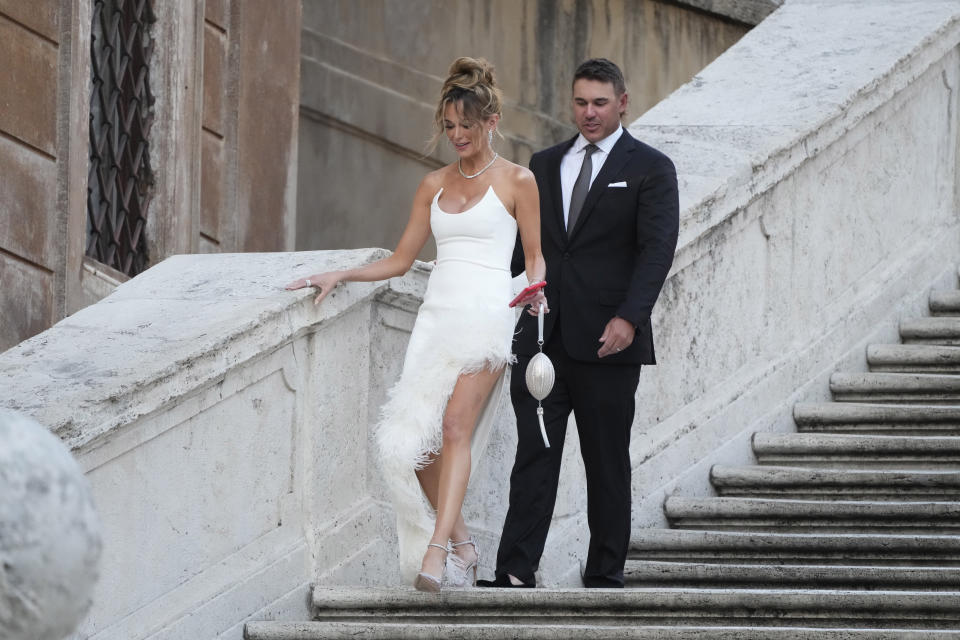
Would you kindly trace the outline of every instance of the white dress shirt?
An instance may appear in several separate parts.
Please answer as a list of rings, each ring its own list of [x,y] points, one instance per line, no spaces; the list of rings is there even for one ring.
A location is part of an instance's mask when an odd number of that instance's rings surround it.
[[[589,143],[581,133],[563,157],[561,163],[560,170],[564,223],[566,228],[569,217],[570,202],[573,188],[581,169],[584,158],[584,149]],[[623,132],[622,126],[618,126],[617,130],[605,138],[595,143],[598,148],[591,156],[592,164],[592,173],[590,179],[590,187],[598,174],[613,147]]]

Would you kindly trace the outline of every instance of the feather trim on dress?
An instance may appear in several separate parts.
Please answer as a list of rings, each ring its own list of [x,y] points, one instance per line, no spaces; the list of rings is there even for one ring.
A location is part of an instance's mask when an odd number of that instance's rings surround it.
[[[400,568],[405,580],[412,580],[419,568],[419,562],[433,531],[435,515],[414,473],[428,464],[441,449],[443,415],[459,376],[485,370],[495,370],[515,361],[511,349],[513,314],[499,316],[506,321],[444,311],[443,331],[435,325],[421,328],[418,321],[410,340],[400,379],[389,392],[387,401],[382,408],[376,434],[382,469],[397,516]],[[491,393],[474,430],[471,448],[473,459],[477,459],[486,446],[491,426],[505,388],[503,374]]]

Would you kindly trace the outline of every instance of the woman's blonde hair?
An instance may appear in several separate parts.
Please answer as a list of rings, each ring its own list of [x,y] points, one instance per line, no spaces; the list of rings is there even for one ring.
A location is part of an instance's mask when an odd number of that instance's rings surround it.
[[[494,66],[482,58],[460,57],[453,62],[449,69],[435,114],[435,132],[428,144],[427,153],[431,153],[435,148],[444,131],[444,112],[448,104],[452,103],[458,106],[458,110],[465,119],[479,123],[494,115],[500,115],[502,108],[502,93],[496,83],[494,76]]]

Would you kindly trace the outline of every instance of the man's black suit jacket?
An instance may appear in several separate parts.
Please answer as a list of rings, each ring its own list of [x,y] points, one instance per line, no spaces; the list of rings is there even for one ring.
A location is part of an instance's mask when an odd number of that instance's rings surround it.
[[[592,184],[573,232],[568,236],[564,223],[560,176],[561,159],[574,143],[575,138],[532,155],[529,166],[535,176],[539,188],[542,251],[546,264],[546,295],[552,312],[545,316],[545,341],[559,321],[563,345],[568,355],[578,361],[628,364],[655,364],[650,315],[673,261],[678,232],[679,200],[675,167],[666,155],[634,138],[624,129]],[[636,333],[632,346],[600,360],[596,354],[601,345],[599,339],[610,319],[616,315],[635,325]],[[537,351],[537,319],[524,312],[517,324],[513,351],[518,355],[534,355]],[[515,276],[526,268],[519,235],[512,262],[512,271]],[[625,181],[626,187],[608,186]]]

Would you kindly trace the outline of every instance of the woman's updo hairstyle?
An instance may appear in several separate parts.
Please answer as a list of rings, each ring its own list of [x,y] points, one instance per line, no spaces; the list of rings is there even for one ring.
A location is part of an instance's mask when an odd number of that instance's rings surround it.
[[[494,78],[494,66],[482,58],[461,57],[454,61],[449,69],[448,76],[441,90],[441,96],[435,114],[436,130],[427,148],[431,152],[436,146],[444,131],[444,112],[448,104],[452,103],[458,105],[458,110],[464,119],[478,123],[483,122],[493,115],[500,115],[502,108],[502,93]]]

